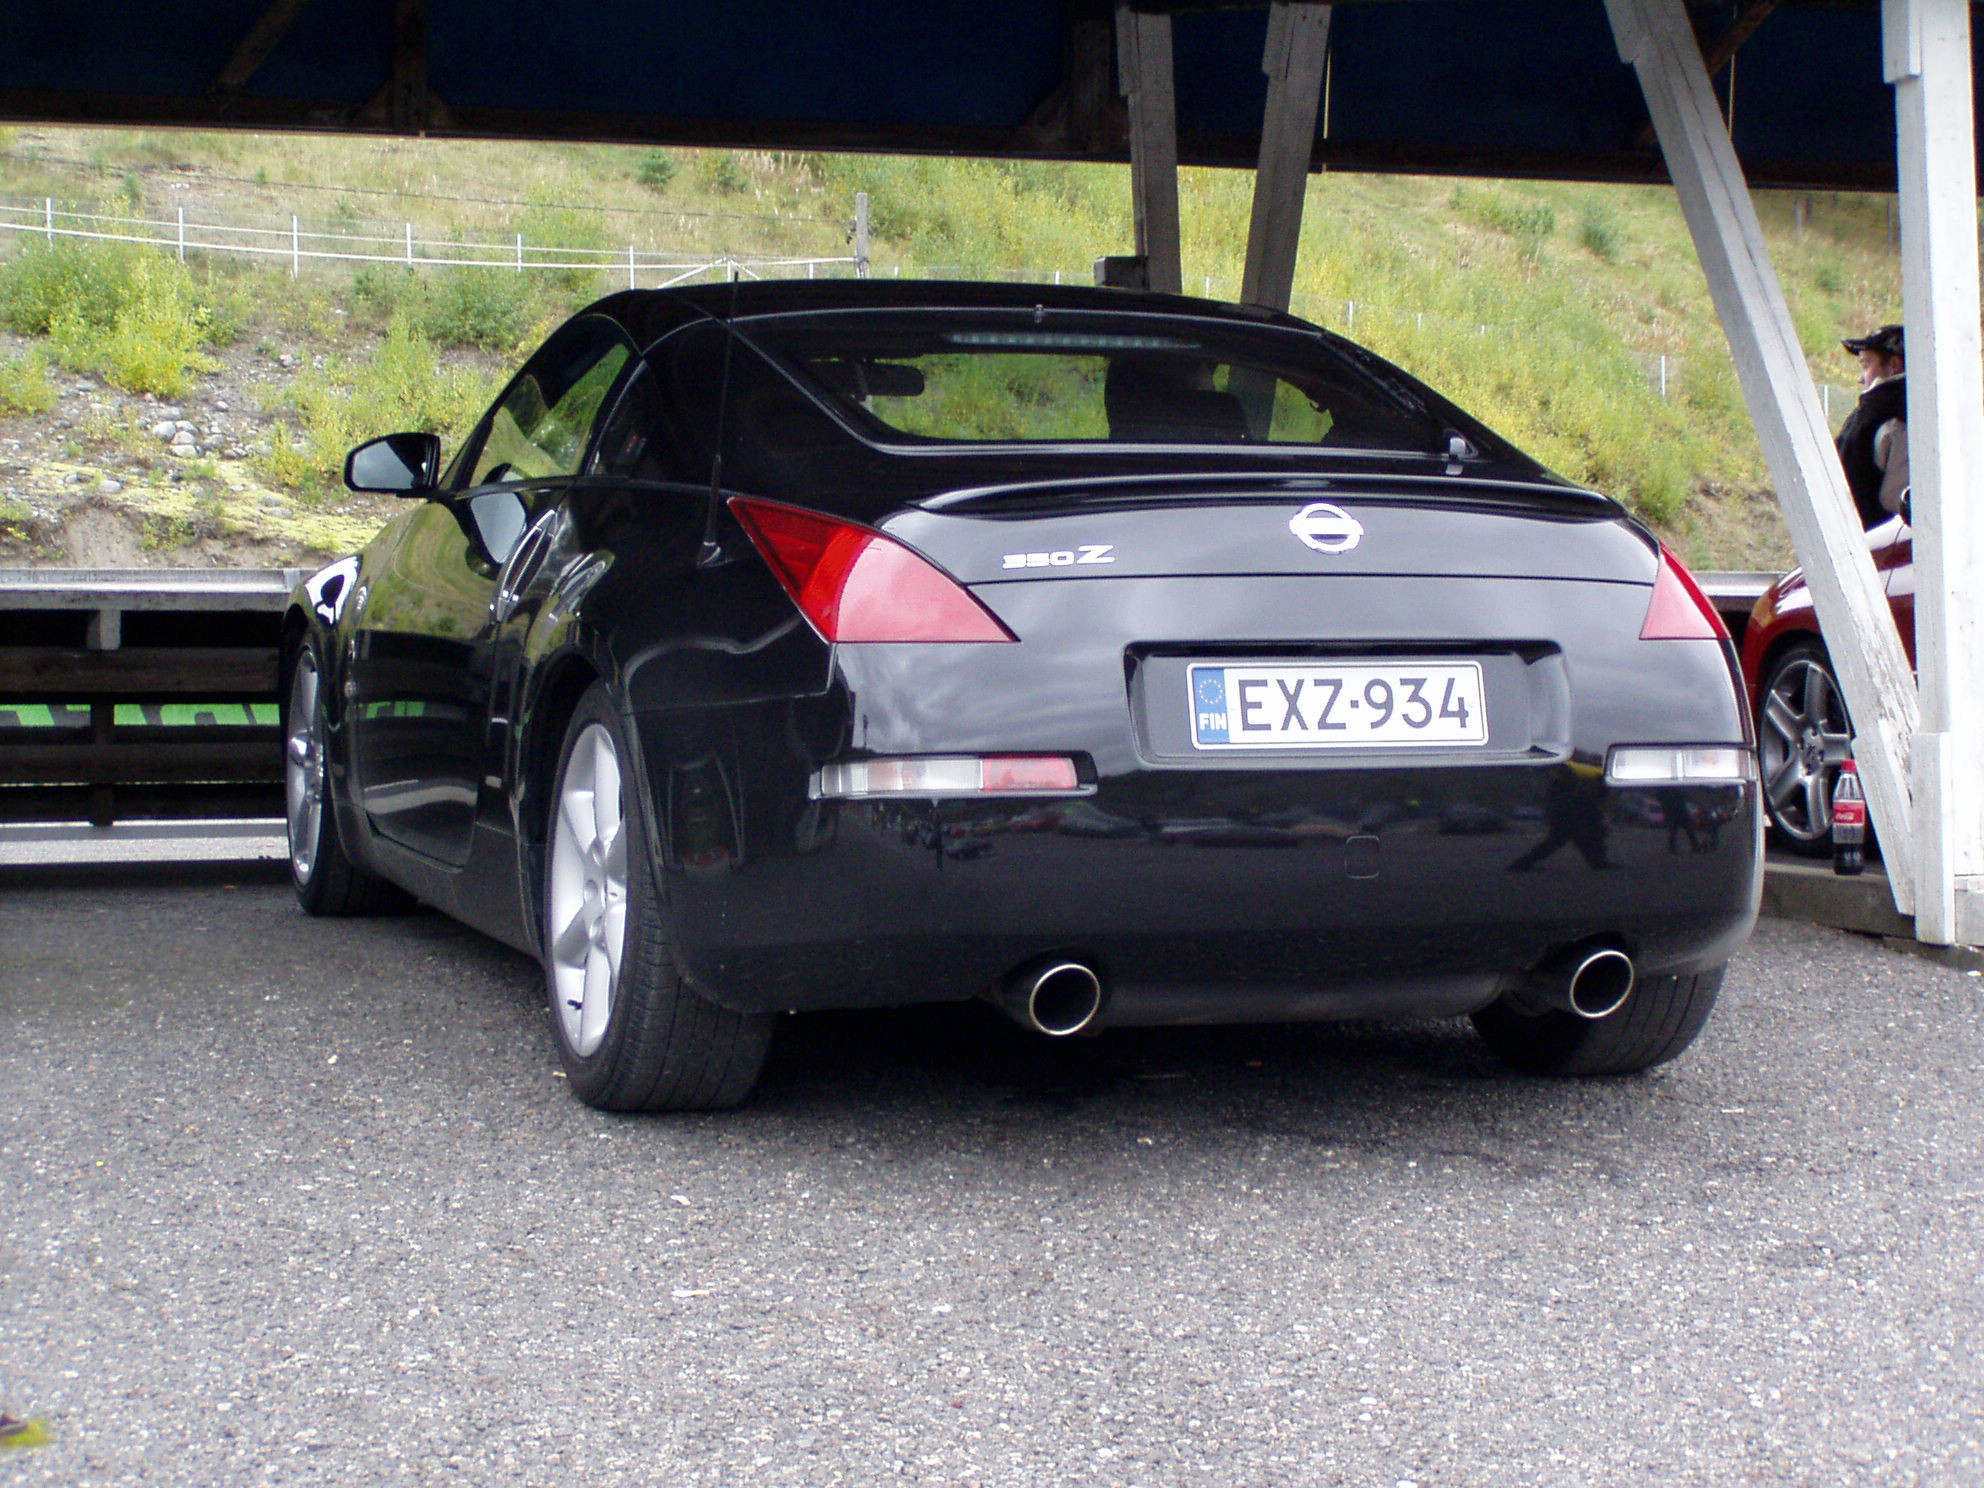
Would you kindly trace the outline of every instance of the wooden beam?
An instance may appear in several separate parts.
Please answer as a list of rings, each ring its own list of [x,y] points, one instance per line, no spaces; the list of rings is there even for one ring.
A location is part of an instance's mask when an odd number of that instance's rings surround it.
[[[1605,0],[1621,56],[1636,70],[1701,261],[1856,730],[1855,749],[1874,821],[1881,835],[1898,910],[1913,914],[1915,850],[1908,760],[1919,719],[1914,681],[1852,502],[1819,399],[1699,48],[1681,0]]]
[[[222,94],[237,92],[251,80],[287,33],[310,0],[274,0],[256,21],[209,87],[209,93]]]
[[[205,696],[272,695],[277,687],[278,667],[275,647],[207,648],[125,648],[109,652],[53,646],[0,647],[0,692],[44,702],[63,697],[159,694],[193,694]]]
[[[1732,62],[1743,45],[1770,14],[1778,8],[1783,0],[1751,0],[1714,43],[1703,45],[1704,66],[1712,79]],[[1656,143],[1654,127],[1650,122],[1635,141],[1638,148],[1649,149]],[[1699,25],[1696,34],[1702,34]]]
[[[1129,104],[1129,128],[1136,249],[1148,264],[1148,286],[1153,290],[1178,294],[1182,288],[1178,192],[1178,153],[1171,17],[1142,14],[1123,4],[1117,9],[1117,40],[1121,71],[1121,90]]]
[[[1315,134],[1332,13],[1330,4],[1276,3],[1271,7],[1263,69],[1269,78],[1240,301],[1280,310],[1289,309],[1310,166],[1316,143]]]
[[[1914,741],[1917,937],[1931,944],[1984,939],[1984,922],[1975,912],[1984,861],[1984,622],[1976,596],[1984,566],[1984,379],[1974,127],[1970,7],[1966,0],[1885,0],[1885,74],[1896,90],[1903,302],[1907,330],[1908,418],[1916,597],[1916,653],[1921,705],[1920,731]]]

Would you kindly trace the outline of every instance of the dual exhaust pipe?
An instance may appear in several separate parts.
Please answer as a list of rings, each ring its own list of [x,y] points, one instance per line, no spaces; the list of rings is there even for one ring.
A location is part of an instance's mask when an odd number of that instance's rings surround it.
[[[1073,959],[1045,958],[1015,972],[991,993],[991,1001],[1024,1027],[1049,1037],[1069,1037],[1097,1030],[1107,997],[1099,973],[1087,963]],[[1554,956],[1526,976],[1514,990],[1514,997],[1537,1011],[1562,1011],[1587,1020],[1600,1020],[1618,1011],[1632,994],[1636,979],[1635,965],[1629,955],[1613,947],[1585,945]]]
[[[1030,964],[1009,977],[991,993],[991,1001],[1024,1027],[1050,1037],[1071,1037],[1097,1029],[1105,1001],[1104,986],[1095,968],[1074,959],[1048,958]]]

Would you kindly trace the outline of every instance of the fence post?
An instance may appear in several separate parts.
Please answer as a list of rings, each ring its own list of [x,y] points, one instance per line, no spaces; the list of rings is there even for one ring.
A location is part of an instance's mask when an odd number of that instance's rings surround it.
[[[185,208],[182,203],[177,209],[177,255],[180,261],[184,261],[186,254]]]
[[[1830,394],[1830,384],[1822,383],[1820,387],[1823,411],[1829,427],[1831,423]]]
[[[1354,332],[1356,309],[1355,300],[1348,300],[1347,306],[1346,333]]]
[[[293,214],[292,219],[292,279],[300,277],[300,218]]]
[[[54,218],[52,198],[45,198],[45,227],[47,242],[52,246],[54,234],[53,224]]]
[[[406,263],[410,268],[414,262],[414,233],[412,223],[408,222],[405,229],[405,251]]]
[[[870,222],[869,195],[865,192],[857,192],[855,200],[854,247],[856,277],[864,279],[870,277]]]
[[[635,246],[630,242],[628,253],[628,288],[631,290],[637,287],[636,282],[636,269]]]
[[[1668,396],[1669,381],[1668,376],[1668,358],[1666,354],[1659,354],[1659,395],[1665,400]]]
[[[516,268],[518,272],[522,272],[524,268],[524,235],[519,232],[516,236]]]

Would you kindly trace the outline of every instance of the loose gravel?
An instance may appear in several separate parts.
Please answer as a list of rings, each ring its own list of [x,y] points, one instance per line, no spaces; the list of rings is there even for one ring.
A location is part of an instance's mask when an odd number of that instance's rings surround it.
[[[759,1097],[726,1116],[626,1119],[586,1111],[563,1088],[531,963],[439,917],[313,922],[261,867],[220,870],[8,870],[0,896],[0,1411],[47,1421],[54,1445],[0,1453],[0,1485],[582,1484],[1311,1485],[1973,1484],[1984,1480],[1984,982],[1842,933],[1768,920],[1731,972],[1720,1009],[1695,1051],[1656,1075],[1592,1084],[1524,1079],[1499,1069],[1463,1024],[1135,1032],[1049,1045],[975,1007],[789,1019]]]

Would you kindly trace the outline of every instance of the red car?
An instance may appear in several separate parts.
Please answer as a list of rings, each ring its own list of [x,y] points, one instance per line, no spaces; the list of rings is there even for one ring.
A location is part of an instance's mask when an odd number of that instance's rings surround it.
[[[1852,730],[1838,683],[1801,570],[1794,570],[1776,583],[1756,604],[1742,638],[1742,669],[1756,720],[1766,812],[1775,837],[1786,847],[1815,857],[1830,854],[1831,797],[1840,762],[1847,758]],[[1914,658],[1914,579],[1911,528],[1899,515],[1866,534],[1911,664]]]

